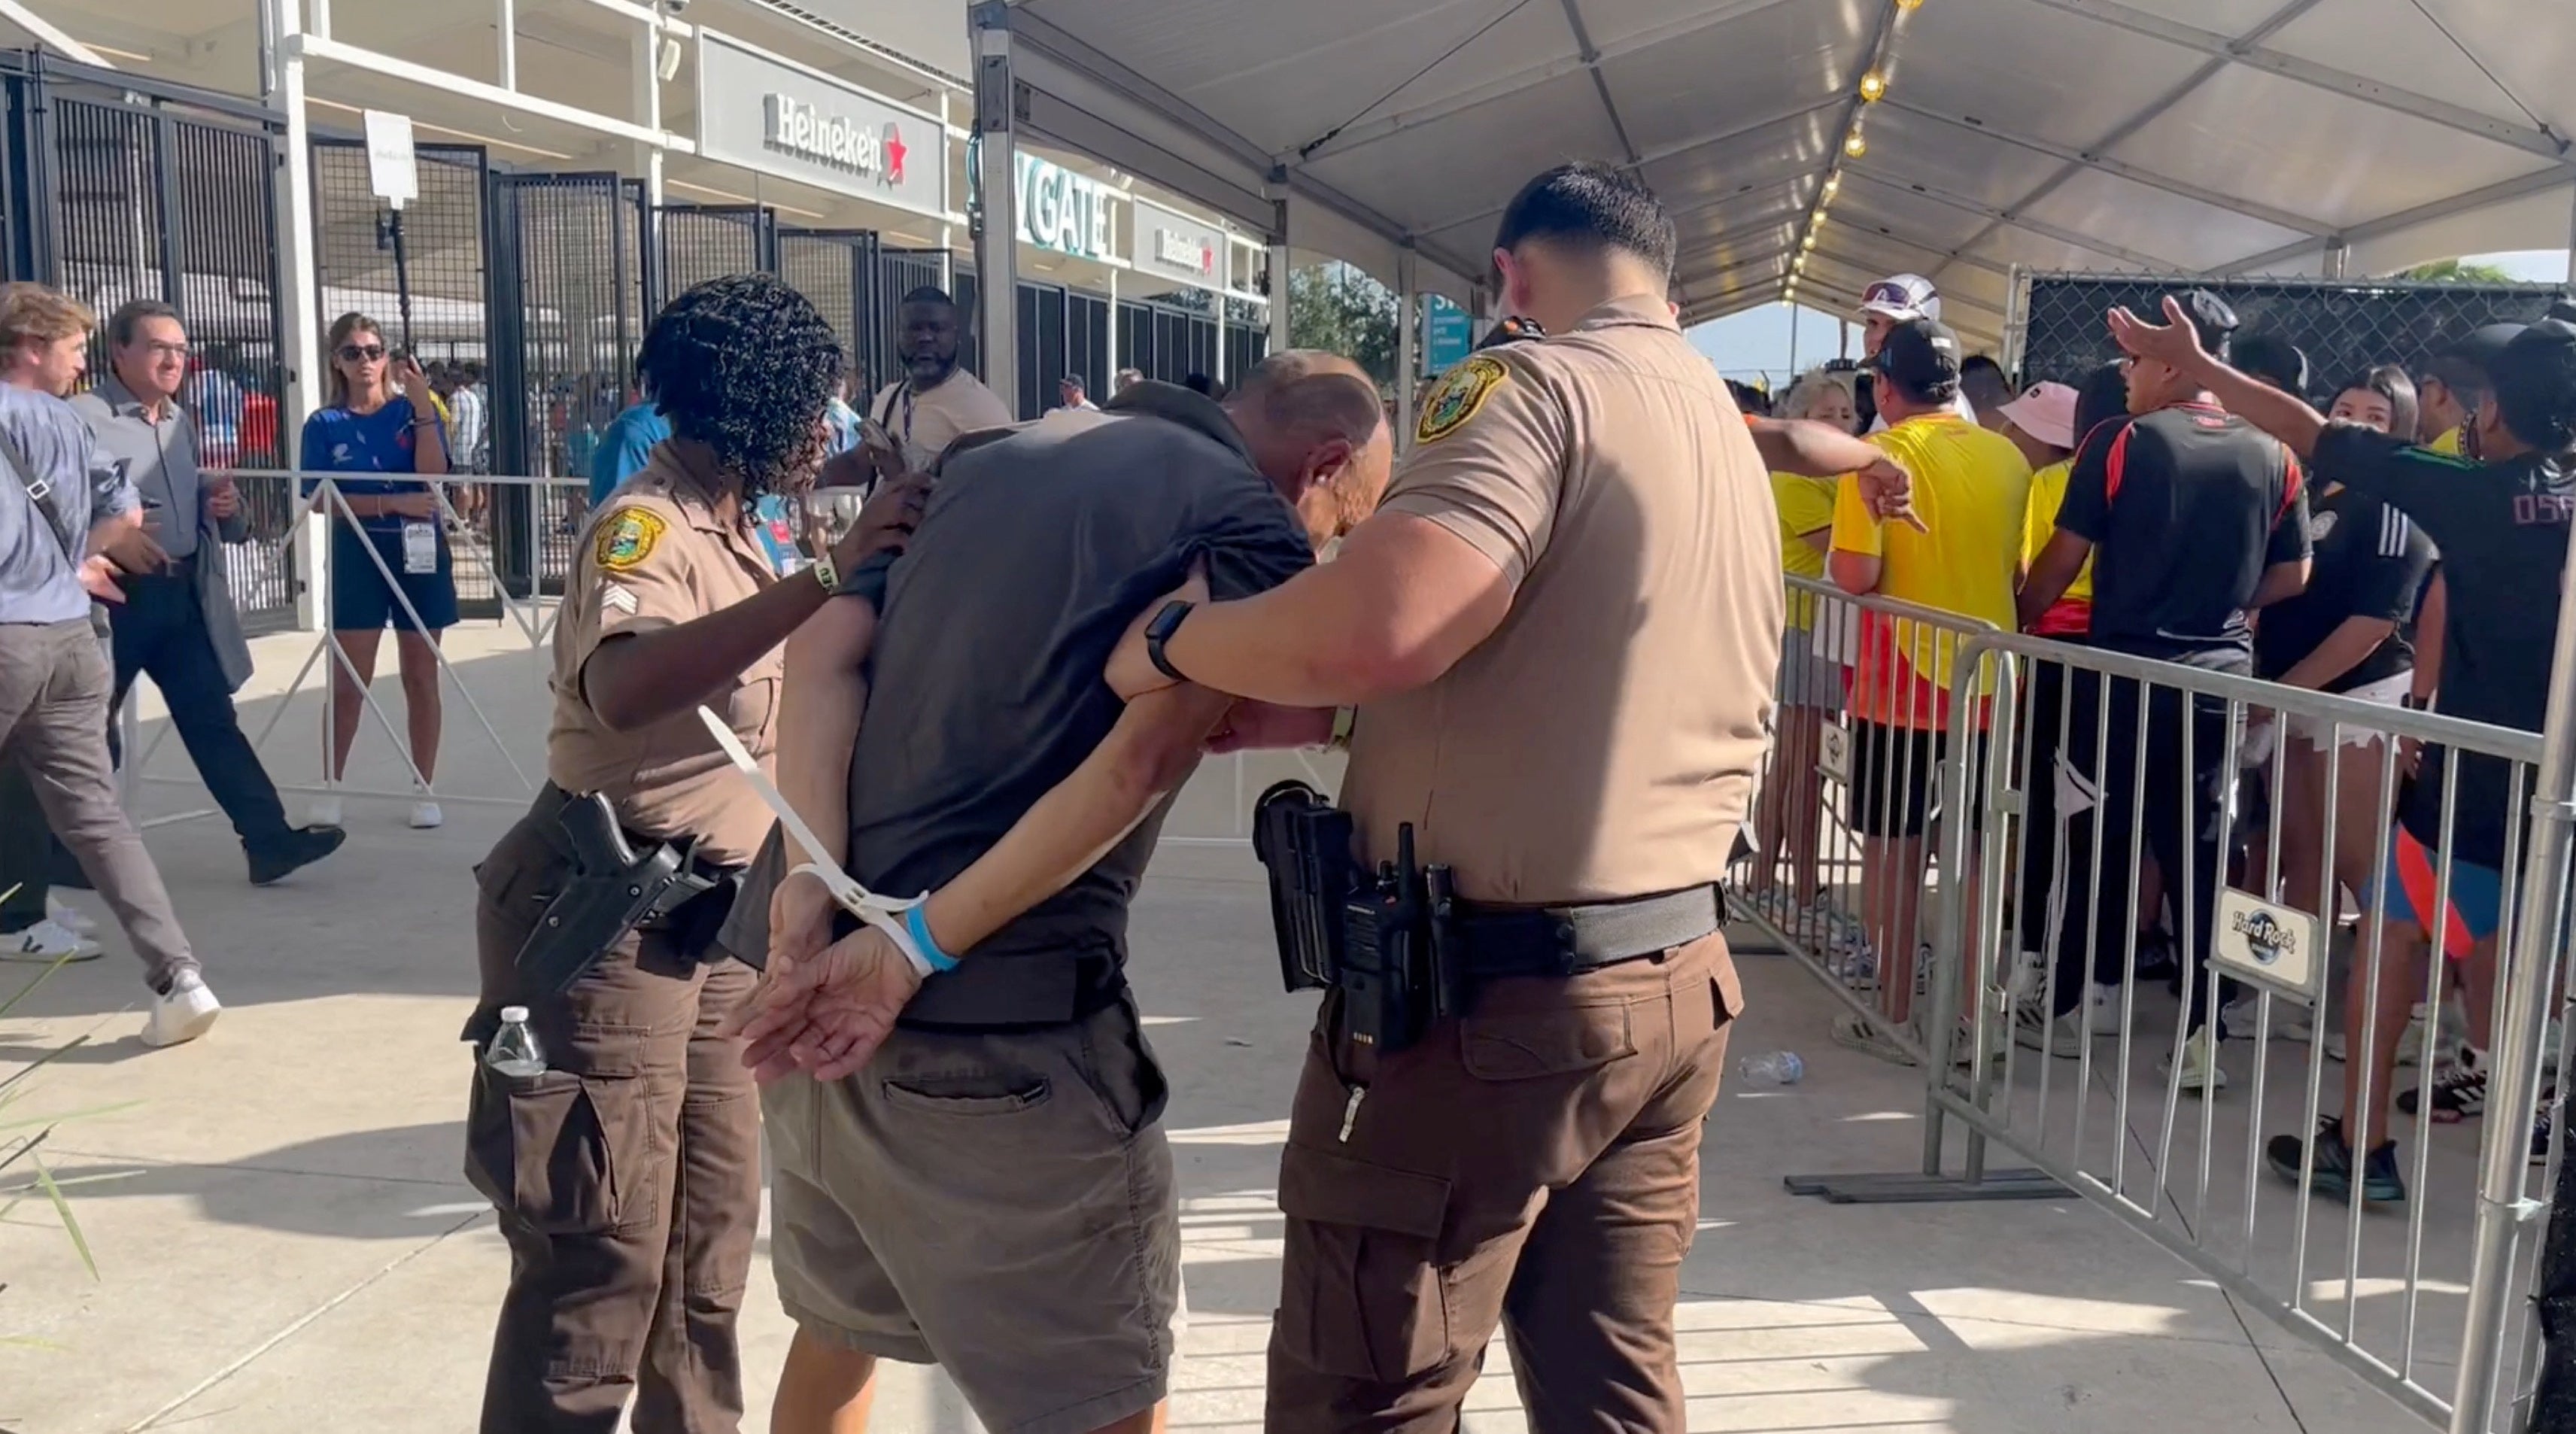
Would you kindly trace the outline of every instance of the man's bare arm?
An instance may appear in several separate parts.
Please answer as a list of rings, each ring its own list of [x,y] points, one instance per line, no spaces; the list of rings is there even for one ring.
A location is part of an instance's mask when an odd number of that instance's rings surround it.
[[[2062,596],[2093,552],[2091,542],[2062,528],[2056,530],[2036,558],[2030,563],[2017,596],[2017,616],[2024,631],[2033,627]]]
[[[788,638],[779,730],[777,785],[789,804],[811,827],[836,865],[846,863],[848,772],[868,692],[864,664],[878,622],[874,606],[862,597],[842,597],[833,599]]]
[[[923,914],[935,940],[947,953],[962,954],[1032,907],[1063,889],[1107,854],[1191,775],[1208,737],[1224,719],[1232,698],[1194,684],[1146,692],[1129,703],[1110,733],[1076,769],[1027,810],[1010,830],[959,876],[930,895]]]

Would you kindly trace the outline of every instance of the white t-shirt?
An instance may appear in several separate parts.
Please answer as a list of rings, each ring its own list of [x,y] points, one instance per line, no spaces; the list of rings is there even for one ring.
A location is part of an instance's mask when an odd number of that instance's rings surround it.
[[[872,402],[868,413],[902,446],[907,465],[916,471],[925,470],[957,436],[982,429],[1005,426],[1017,421],[1010,409],[975,376],[960,367],[933,388],[916,390],[909,379],[885,386]]]

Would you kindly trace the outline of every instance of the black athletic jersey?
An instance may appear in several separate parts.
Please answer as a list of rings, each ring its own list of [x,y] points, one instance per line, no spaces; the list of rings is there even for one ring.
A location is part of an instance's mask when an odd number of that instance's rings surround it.
[[[2282,444],[2216,407],[2188,403],[2102,424],[2088,435],[2073,464],[2057,527],[2094,544],[2094,589],[2090,641],[2095,646],[2190,666],[2243,674],[2252,670],[2252,629],[2247,610],[2267,566],[2308,558],[2307,497],[2300,465]]]
[[[2576,514],[2576,469],[2565,456],[2533,455],[2484,465],[2414,447],[2356,424],[2330,424],[2314,451],[2317,464],[2356,491],[2383,499],[2413,520],[2439,548],[2449,598],[2438,709],[2447,715],[2537,733],[2543,724],[2572,512]],[[2464,752],[2453,811],[2458,858],[2493,868],[2502,864],[2514,795],[2508,762]],[[2445,787],[2445,753],[2430,747],[2399,814],[2406,829],[2431,848],[2439,839]],[[2526,807],[2532,792],[2527,779],[2522,794]]]
[[[2410,630],[2415,608],[2436,558],[2434,544],[2403,511],[2348,487],[2334,487],[2334,472],[2319,463],[2316,472],[2329,486],[2315,495],[2308,521],[2314,564],[2305,591],[2263,611],[2256,635],[2257,673],[2266,679],[2279,680],[2352,617],[2384,619],[2398,624],[2395,631],[2353,667],[2321,689],[2340,694],[2412,671],[2414,659]]]

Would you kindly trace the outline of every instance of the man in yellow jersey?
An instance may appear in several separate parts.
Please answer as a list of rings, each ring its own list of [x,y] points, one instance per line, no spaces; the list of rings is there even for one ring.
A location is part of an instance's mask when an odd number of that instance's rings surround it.
[[[1956,414],[1963,353],[1957,334],[1933,319],[1915,319],[1891,326],[1873,362],[1882,412],[1891,426],[1870,438],[1911,473],[1922,532],[1877,520],[1856,480],[1845,479],[1838,493],[1829,570],[1835,584],[1854,594],[1876,594],[2008,629],[2012,624],[2031,467],[2011,441]],[[1927,821],[1934,813],[1943,735],[1949,724],[1950,661],[1957,639],[1953,632],[1864,612],[1852,694],[1855,729],[1850,821],[1863,838],[1862,921],[1877,957],[1886,1016],[1899,1025],[1910,1020]],[[1900,1050],[1865,1022],[1846,1017],[1836,1027],[1836,1039],[1875,1054],[1903,1060]]]

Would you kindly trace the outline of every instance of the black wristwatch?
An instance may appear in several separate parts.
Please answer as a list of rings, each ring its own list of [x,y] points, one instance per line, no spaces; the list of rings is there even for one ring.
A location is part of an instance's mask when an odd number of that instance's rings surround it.
[[[1156,669],[1176,682],[1186,683],[1190,680],[1170,662],[1164,646],[1196,606],[1193,602],[1176,599],[1166,603],[1147,626],[1145,633],[1147,655]]]

